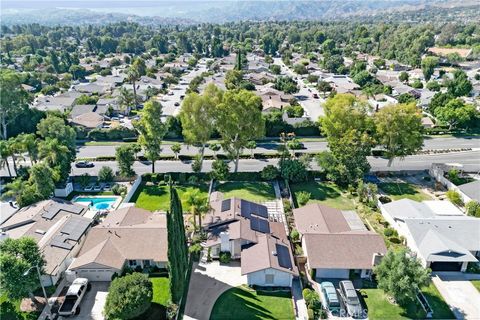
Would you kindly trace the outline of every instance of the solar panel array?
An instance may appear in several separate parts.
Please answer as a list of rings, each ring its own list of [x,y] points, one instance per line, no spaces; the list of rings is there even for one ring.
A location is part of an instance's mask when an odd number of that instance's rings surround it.
[[[221,212],[223,212],[227,211],[231,209],[231,199],[226,199],[228,200],[223,200],[221,204]]]
[[[68,204],[58,203],[53,203],[53,204],[45,208],[44,209],[44,213],[42,213],[42,217],[50,220],[54,218],[58,213],[58,212],[62,210],[68,212],[76,214],[80,214],[85,208],[79,205]]]
[[[276,243],[276,251],[279,265],[284,268],[291,269],[292,269],[292,262],[290,258],[290,254],[287,246]]]
[[[266,207],[262,205],[255,203],[250,202],[245,200],[241,200],[241,215],[247,218],[248,218],[253,214],[264,218],[268,218],[268,212]]]
[[[60,231],[63,235],[64,234],[68,235],[68,239],[75,240],[73,241],[78,241],[85,232],[89,226],[91,222],[87,219],[79,216],[71,216]]]
[[[70,250],[72,249],[74,245],[66,242],[68,239],[69,238],[65,235],[58,235],[54,237],[50,243],[51,246],[54,246],[65,249]]]
[[[270,233],[269,222],[269,221],[258,217],[258,218],[254,216],[250,216],[250,226],[252,230],[264,233]]]

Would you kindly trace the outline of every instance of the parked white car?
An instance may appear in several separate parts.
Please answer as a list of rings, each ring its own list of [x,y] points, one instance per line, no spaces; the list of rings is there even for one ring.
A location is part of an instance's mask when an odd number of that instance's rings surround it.
[[[67,293],[63,302],[60,307],[58,314],[61,316],[65,316],[76,315],[80,313],[80,308],[79,306],[86,292],[90,289],[90,285],[87,278],[76,278],[68,289]]]

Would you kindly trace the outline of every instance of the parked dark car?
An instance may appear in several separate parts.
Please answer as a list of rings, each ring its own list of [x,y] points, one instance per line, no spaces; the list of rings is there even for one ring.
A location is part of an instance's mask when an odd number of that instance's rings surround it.
[[[87,161],[79,161],[75,163],[75,166],[78,168],[90,168],[94,167],[94,163]]]

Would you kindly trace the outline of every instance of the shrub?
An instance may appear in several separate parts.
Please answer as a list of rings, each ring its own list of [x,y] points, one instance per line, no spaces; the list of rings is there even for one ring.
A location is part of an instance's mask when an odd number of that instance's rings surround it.
[[[221,181],[226,180],[229,174],[229,167],[227,163],[220,159],[216,159],[212,164],[212,170],[210,174],[212,179],[215,179]]]
[[[295,255],[300,256],[304,255],[303,254],[303,250],[301,246],[297,244],[295,247]]]
[[[379,201],[383,204],[387,203],[392,202],[392,199],[387,196],[380,196],[379,199]]]
[[[307,313],[308,317],[309,320],[313,320],[315,319],[314,315],[314,311],[311,309],[307,309]]]
[[[310,199],[311,195],[310,193],[305,191],[300,191],[302,192],[298,192],[296,196],[299,206],[303,206],[307,204]]]
[[[134,138],[138,135],[135,129],[130,129],[122,126],[118,126],[110,129],[94,129],[90,131],[87,135],[89,139],[97,141],[101,140],[105,141],[122,140],[126,138]]]
[[[199,184],[200,180],[200,178],[194,175],[193,175],[188,178],[188,182],[189,184],[193,184],[194,185]]]
[[[399,237],[393,236],[391,237],[388,238],[388,239],[391,243],[396,244],[400,244],[402,241]]]
[[[194,159],[191,165],[192,169],[193,172],[197,173],[201,171],[201,165],[202,167],[201,159],[197,154]]]
[[[307,171],[305,165],[301,161],[294,159],[286,159],[280,162],[280,171],[282,178],[286,179],[293,182],[299,182],[307,180]]]
[[[152,284],[146,275],[139,273],[135,273],[114,279],[111,283],[104,308],[104,316],[108,319],[131,319],[141,315],[150,307],[153,294]]]
[[[279,174],[279,171],[277,167],[273,165],[267,165],[266,167],[262,169],[261,174],[260,174],[263,180],[273,180],[277,178]]]
[[[290,237],[291,241],[296,242],[299,240],[299,232],[295,229],[293,229],[290,233]]]
[[[231,253],[229,252],[221,252],[219,256],[219,259],[220,263],[226,264],[230,263],[231,259]]]
[[[460,195],[457,191],[453,190],[448,190],[446,193],[446,195],[449,201],[450,201],[454,204],[458,206],[461,206],[463,203],[462,199]]]
[[[114,177],[114,175],[113,171],[111,167],[103,166],[99,171],[98,176],[98,180],[101,182],[109,182],[113,181]]]
[[[396,230],[392,228],[387,228],[385,229],[384,230],[384,234],[386,237],[397,236],[398,236],[398,234]]]
[[[472,200],[467,203],[465,207],[466,209],[467,214],[470,216],[479,217],[480,219],[480,205],[478,201]]]
[[[122,195],[126,194],[127,190],[127,187],[123,185],[117,184],[115,184],[112,188],[112,192],[116,195]]]

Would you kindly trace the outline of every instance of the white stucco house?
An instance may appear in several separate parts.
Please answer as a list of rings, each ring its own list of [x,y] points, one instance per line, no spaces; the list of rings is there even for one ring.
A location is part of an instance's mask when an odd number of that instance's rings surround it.
[[[467,216],[449,201],[426,201],[418,202],[408,199],[402,199],[381,205],[381,211],[383,216],[398,233],[405,238],[408,246],[422,262],[425,267],[429,267],[434,271],[458,271],[465,272],[469,262],[477,262],[480,256],[480,219]]]

